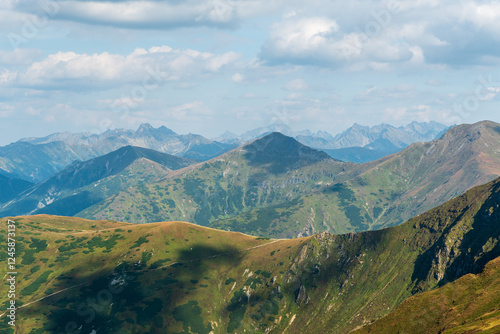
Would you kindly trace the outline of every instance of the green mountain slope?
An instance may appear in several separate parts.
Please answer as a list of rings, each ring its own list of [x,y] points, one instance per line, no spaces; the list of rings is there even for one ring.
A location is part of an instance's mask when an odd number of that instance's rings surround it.
[[[137,187],[128,189],[78,214],[82,218],[121,220],[140,223],[147,222],[177,220],[190,221],[205,226],[214,220],[233,216],[249,210],[287,202],[318,189],[327,182],[337,179],[343,180],[346,176],[346,166],[353,165],[335,161],[323,152],[312,149],[299,143],[295,140],[278,133],[274,133],[225,154],[213,160],[172,173],[164,180],[155,184],[146,184],[141,188]]]
[[[476,124],[456,126],[439,139],[431,142],[414,144],[403,151],[375,162],[359,165],[349,165],[343,179],[338,178],[325,181],[325,185],[319,189],[288,203],[278,204],[272,207],[258,208],[233,217],[219,218],[208,225],[217,228],[235,230],[247,233],[281,237],[304,236],[323,231],[334,233],[344,233],[375,229],[397,225],[440,204],[463,193],[472,187],[489,181],[500,175],[500,125],[492,122],[481,122]],[[278,232],[286,229],[286,234]]]
[[[366,327],[354,333],[416,333],[428,334],[441,333],[447,334],[458,333],[500,333],[500,258],[496,258],[487,264],[483,272],[477,275],[469,274],[457,280],[438,289],[414,296],[408,299],[387,316]]]
[[[16,252],[18,277],[19,305],[16,333],[62,332],[66,326],[90,333],[94,329],[107,333],[232,333],[253,332],[288,333],[345,333],[387,315],[408,297],[455,281],[464,275],[481,272],[488,262],[500,256],[500,179],[478,187],[397,227],[355,234],[335,235],[324,233],[302,239],[274,240],[221,231],[186,223],[159,223],[142,225],[50,216],[16,217],[18,246]],[[0,303],[6,305],[6,284],[0,294]],[[2,321],[0,329],[9,334],[8,326]],[[3,218],[0,230],[6,234],[6,224]],[[6,251],[1,249],[0,259],[6,260]],[[0,274],[5,276],[6,268],[1,267]]]
[[[434,142],[413,144],[403,151],[375,162],[359,165],[332,160],[325,153],[302,145],[292,138],[276,133],[269,135],[202,164],[179,170],[162,179],[138,180],[123,183],[122,188],[112,187],[114,191],[101,191],[88,183],[86,190],[55,205],[50,204],[58,190],[45,186],[43,191],[14,201],[2,210],[4,215],[44,213],[70,215],[93,219],[109,219],[139,223],[175,220],[189,221],[199,225],[263,236],[283,238],[307,236],[323,231],[337,234],[378,229],[399,224],[460,194],[472,187],[491,180],[500,174],[500,125],[490,122],[481,122],[476,124],[456,126]]]
[[[42,183],[35,185],[5,205],[0,208],[0,216],[44,213],[64,215],[73,215],[98,202],[113,195],[119,191],[135,185],[158,181],[171,171],[191,165],[194,161],[147,149],[130,146],[126,146],[103,156],[83,162],[76,162]]]

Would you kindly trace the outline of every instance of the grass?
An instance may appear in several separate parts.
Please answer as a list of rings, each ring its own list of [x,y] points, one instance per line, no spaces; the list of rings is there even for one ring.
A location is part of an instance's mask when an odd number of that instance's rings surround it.
[[[18,257],[23,258],[34,250],[32,263],[19,267],[19,304],[27,304],[45,296],[50,291],[68,290],[18,310],[19,320],[17,330],[22,333],[42,328],[47,332],[61,332],[68,321],[74,322],[85,332],[91,332],[93,327],[105,327],[112,332],[129,332],[133,333],[207,331],[240,333],[261,332],[269,328],[271,332],[345,333],[384,317],[410,297],[426,291],[435,292],[447,287],[446,282],[460,282],[460,273],[475,273],[500,254],[498,243],[500,236],[500,181],[476,188],[454,200],[396,227],[357,234],[332,235],[324,233],[310,237],[286,240],[276,240],[217,230],[181,222],[173,222],[136,225],[110,221],[89,221],[81,219],[50,216],[17,217],[18,234],[26,239],[21,242]],[[456,309],[467,316],[456,325],[474,327],[494,332],[498,315],[494,307],[495,299],[481,301],[481,291],[488,291],[488,283],[475,284],[480,290],[463,294],[482,302],[470,312]],[[435,304],[448,312],[456,305],[470,305],[472,300],[462,302],[451,294],[445,302]],[[5,293],[0,293],[0,304],[7,302]],[[461,291],[451,286],[446,295]],[[6,226],[2,219],[0,229],[4,234]],[[39,231],[40,235],[34,236],[25,232]],[[94,318],[86,322],[92,311],[96,312]],[[438,257],[442,259],[439,265],[433,265]],[[5,268],[0,268],[0,275],[5,275]],[[131,231],[124,234],[116,229]],[[450,249],[444,257],[443,249]],[[61,256],[68,259],[57,262]]]

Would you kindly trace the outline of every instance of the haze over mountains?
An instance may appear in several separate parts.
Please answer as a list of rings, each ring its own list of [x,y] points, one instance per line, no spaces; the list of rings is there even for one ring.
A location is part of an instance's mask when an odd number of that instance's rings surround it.
[[[324,153],[299,144],[295,139],[276,133],[266,136],[209,161],[172,173],[160,182],[123,190],[116,195],[79,213],[80,217],[96,219],[112,219],[140,223],[168,220],[183,220],[222,229],[272,237],[293,237],[310,235],[323,231],[343,233],[376,229],[399,224],[457,196],[474,186],[482,184],[500,176],[500,125],[492,122],[482,122],[477,124],[455,126],[440,138],[428,143],[416,143],[398,153],[377,161],[364,164],[345,163],[330,158]]]
[[[0,173],[13,178],[18,178],[36,183],[45,180],[66,167],[76,160],[83,161],[103,155],[128,145],[142,147],[190,159],[204,161],[216,157],[249,141],[273,132],[278,132],[294,137],[305,145],[324,150],[333,157],[340,160],[358,162],[372,161],[400,150],[413,142],[433,140],[447,127],[436,122],[424,123],[415,122],[405,127],[396,128],[386,124],[370,128],[357,125],[334,137],[324,131],[313,134],[309,131],[295,133],[284,124],[273,124],[269,127],[256,129],[248,132],[236,139],[229,135],[223,136],[213,141],[196,134],[179,135],[164,126],[155,128],[148,124],[142,124],[137,131],[121,129],[109,130],[101,134],[75,133],[57,133],[41,138],[26,138],[0,148]],[[356,147],[361,145],[366,147]]]
[[[235,147],[234,145],[217,143],[195,134],[179,135],[163,126],[155,128],[148,124],[142,124],[137,131],[121,129],[107,131],[101,134],[71,133],[58,133],[42,138],[27,138],[0,148],[0,169],[13,176],[33,182],[43,181],[68,166],[76,160],[83,161],[98,157],[129,145],[152,149],[157,151],[190,159],[205,160],[219,155]]]
[[[453,127],[440,138],[426,143],[414,143],[402,151],[373,162],[362,164],[345,163],[332,158],[324,152],[303,145],[295,139],[279,133],[272,133],[203,163],[199,163],[152,150],[127,146],[100,157],[84,162],[76,162],[45,181],[35,185],[25,183],[13,190],[0,205],[0,215],[23,215],[39,213],[48,213],[96,219],[110,219],[139,223],[178,220],[189,221],[200,225],[270,237],[296,237],[312,235],[319,232],[343,233],[371,230],[399,224],[410,218],[441,204],[475,186],[489,181],[500,175],[500,125],[492,122],[481,122],[476,124]],[[64,134],[30,141],[43,145],[59,142],[62,136],[75,146],[79,139],[77,135]],[[166,130],[142,126],[140,132],[162,133],[169,138],[173,134]],[[160,143],[157,137],[152,143]]]
[[[449,127],[433,121],[428,123],[418,122],[413,122],[405,126],[395,127],[388,124],[382,124],[371,127],[361,125],[356,123],[351,127],[343,132],[334,136],[324,131],[313,133],[308,130],[295,132],[283,123],[277,123],[249,131],[239,136],[228,132],[214,139],[220,142],[242,144],[274,132],[279,132],[295,139],[305,145],[323,150],[335,159],[360,163],[376,160],[386,155],[397,152],[416,142],[427,142],[440,137]]]

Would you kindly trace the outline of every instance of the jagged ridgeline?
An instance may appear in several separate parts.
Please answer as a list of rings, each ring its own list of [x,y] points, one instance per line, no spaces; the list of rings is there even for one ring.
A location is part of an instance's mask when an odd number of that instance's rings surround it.
[[[320,151],[315,150],[279,133],[273,133],[209,161],[172,172],[160,181],[128,188],[76,214],[80,217],[91,219],[109,219],[139,223],[175,220],[189,221],[204,226],[256,235],[278,238],[302,237],[325,231],[336,234],[372,230],[400,224],[463,193],[472,187],[491,181],[500,175],[500,125],[492,122],[481,122],[476,124],[455,126],[439,139],[426,143],[416,143],[401,152],[370,163],[359,165],[337,161]]]
[[[277,240],[215,230],[187,223],[176,222],[141,225],[108,221],[89,221],[83,219],[42,215],[14,218],[18,225],[17,241],[19,305],[16,333],[57,333],[65,331],[65,326],[81,329],[81,333],[91,333],[94,328],[100,333],[250,333],[260,332],[281,333],[347,333],[389,314],[408,297],[416,295],[396,310],[401,313],[428,291],[436,295],[438,319],[453,316],[453,301],[463,306],[465,294],[443,292],[448,286],[470,287],[465,282],[487,267],[478,286],[486,289],[476,301],[475,311],[433,327],[425,333],[441,333],[456,326],[472,324],[498,331],[500,304],[491,302],[498,295],[484,296],[497,291],[487,283],[488,277],[498,278],[498,261],[490,262],[500,256],[500,178],[487,184],[477,187],[454,199],[397,227],[355,234],[333,235],[325,232],[311,237],[287,240]],[[414,318],[397,318],[400,325],[420,323]],[[14,333],[6,324],[3,316],[0,330],[4,333]],[[395,332],[387,321],[384,326],[385,333]],[[0,302],[5,306],[6,294],[2,292]],[[7,255],[2,248],[0,258],[3,262]],[[6,226],[4,219],[0,226],[4,235]],[[5,268],[0,268],[0,275],[5,276]],[[422,324],[433,319],[424,318]]]

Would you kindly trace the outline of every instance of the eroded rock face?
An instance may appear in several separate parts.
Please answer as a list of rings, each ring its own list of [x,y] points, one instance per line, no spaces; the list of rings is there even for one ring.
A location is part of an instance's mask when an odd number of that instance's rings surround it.
[[[306,290],[304,286],[304,285],[301,284],[299,288],[296,290],[295,295],[295,301],[299,306],[308,304],[310,300],[309,296],[306,294]]]

